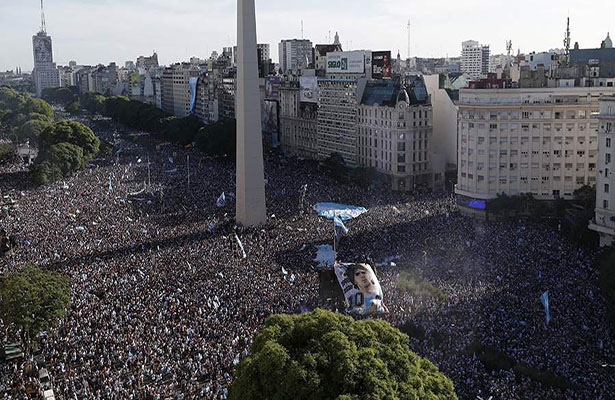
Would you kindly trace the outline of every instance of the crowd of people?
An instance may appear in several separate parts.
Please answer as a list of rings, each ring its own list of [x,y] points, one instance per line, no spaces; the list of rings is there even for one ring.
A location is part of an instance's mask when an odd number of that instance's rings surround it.
[[[319,301],[319,277],[315,267],[316,244],[332,243],[332,223],[307,210],[307,205],[328,201],[365,206],[369,212],[346,223],[351,232],[341,240],[338,259],[345,262],[370,262],[376,269],[390,313],[381,317],[398,327],[411,322],[425,330],[425,337],[410,337],[411,349],[429,359],[453,380],[460,399],[592,398],[605,400],[615,392],[615,372],[607,366],[615,363],[615,351],[606,321],[606,304],[598,289],[592,263],[596,255],[571,243],[555,228],[539,223],[502,222],[489,224],[461,217],[450,194],[412,196],[393,192],[387,187],[361,188],[337,184],[311,163],[285,159],[270,152],[265,161],[268,223],[259,229],[236,228],[233,219],[234,166],[230,160],[206,158],[195,150],[146,143],[147,137],[129,141],[112,123],[98,121],[92,127],[99,136],[116,145],[114,154],[67,179],[45,187],[29,186],[24,166],[0,166],[0,193],[19,204],[1,216],[0,227],[17,236],[19,247],[9,256],[0,260],[0,273],[14,271],[31,262],[66,275],[71,281],[71,305],[68,315],[53,329],[40,335],[41,354],[53,380],[56,399],[225,398],[235,365],[248,354],[253,338],[271,313],[294,313],[327,305]],[[507,371],[488,371],[476,356],[465,351],[472,342],[494,347],[520,363],[557,374],[577,386],[574,390],[553,388]],[[0,398],[24,399],[27,378],[20,363],[0,364]],[[398,284],[401,272],[409,270],[443,292],[444,298],[406,292]],[[553,320],[547,325],[539,296],[549,289]],[[9,342],[19,337],[17,330],[0,322],[0,341]],[[216,201],[224,191],[229,199],[223,208]],[[242,243],[246,257],[238,249],[236,235]]]

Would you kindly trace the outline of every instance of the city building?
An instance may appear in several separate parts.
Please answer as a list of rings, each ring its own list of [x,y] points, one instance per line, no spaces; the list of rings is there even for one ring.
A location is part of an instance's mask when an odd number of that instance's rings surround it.
[[[615,89],[571,87],[564,88],[506,89],[464,89],[460,90],[458,121],[458,182],[456,190],[462,211],[467,214],[484,215],[485,202],[501,193],[509,195],[532,194],[537,200],[572,199],[574,191],[585,185],[595,185],[598,172],[598,124],[599,98],[604,94],[614,94]]]
[[[158,56],[156,52],[154,51],[152,56],[147,57],[145,56],[140,56],[137,58],[136,67],[139,68],[146,69],[155,68],[159,67]]]
[[[461,68],[461,72],[465,73],[471,78],[476,80],[485,76],[489,72],[490,54],[490,50],[488,45],[481,45],[476,41],[470,40],[462,42]]]
[[[305,39],[292,39],[290,40],[282,40],[279,44],[279,66],[283,74],[286,74],[290,71],[294,72],[308,68],[314,63],[312,47],[312,41]]]
[[[432,105],[422,77],[418,76],[407,77],[407,81],[404,85],[398,80],[371,80],[366,85],[358,109],[358,126],[357,155],[358,165],[366,167],[374,167],[378,172],[390,176],[393,191],[410,191],[420,187],[433,188],[435,183],[443,188],[444,182],[444,169],[442,165],[440,172],[434,175],[430,160],[429,143],[432,133]]]
[[[595,219],[590,224],[590,228],[600,234],[600,246],[612,246],[615,241],[615,174],[614,170],[615,164],[615,98],[614,96],[600,98],[599,132],[598,137],[599,146],[598,155],[598,171],[596,189],[596,214]]]
[[[455,103],[458,99],[459,89],[467,86],[467,81],[464,75],[458,74],[439,74],[424,76],[424,81],[431,98],[432,109],[432,121],[433,131],[430,143],[430,148],[432,152],[444,155],[447,170],[456,171],[457,167],[457,115],[458,109]]]
[[[280,96],[280,145],[284,154],[304,159],[318,159],[318,91],[317,77],[301,77],[299,81],[287,81],[279,88]]]
[[[162,109],[167,113],[179,117],[184,117],[189,115],[191,110],[189,79],[192,77],[199,77],[200,69],[192,64],[183,62],[174,64],[164,69],[161,82],[162,90]]]
[[[44,15],[41,2],[41,28],[39,32],[32,37],[34,62],[33,79],[37,96],[41,96],[43,90],[47,88],[56,87],[60,86],[60,78],[58,70],[53,60],[52,37],[47,35]]]

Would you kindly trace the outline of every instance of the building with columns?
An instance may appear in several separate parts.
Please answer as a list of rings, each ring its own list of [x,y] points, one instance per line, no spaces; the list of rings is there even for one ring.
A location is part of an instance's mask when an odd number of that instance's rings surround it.
[[[590,224],[590,228],[600,234],[600,246],[612,246],[615,241],[615,127],[615,96],[608,96],[600,99],[600,114],[598,117],[599,124],[598,145],[598,173],[596,187],[596,215],[594,220]]]

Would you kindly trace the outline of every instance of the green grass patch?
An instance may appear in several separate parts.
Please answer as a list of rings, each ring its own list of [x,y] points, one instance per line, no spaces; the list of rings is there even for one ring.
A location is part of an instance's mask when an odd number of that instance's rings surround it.
[[[418,296],[429,297],[434,297],[445,301],[447,297],[444,292],[439,289],[430,283],[417,276],[414,272],[408,271],[403,271],[400,275],[397,284],[398,290]]]

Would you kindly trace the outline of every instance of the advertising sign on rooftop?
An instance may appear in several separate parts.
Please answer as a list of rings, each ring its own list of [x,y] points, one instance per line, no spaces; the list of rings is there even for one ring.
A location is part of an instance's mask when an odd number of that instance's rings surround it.
[[[372,53],[372,78],[374,79],[391,78],[391,51],[380,51]]]
[[[366,66],[371,69],[371,53],[364,51],[351,51],[349,52],[337,52],[327,53],[327,74],[336,73],[361,74],[365,73]]]

